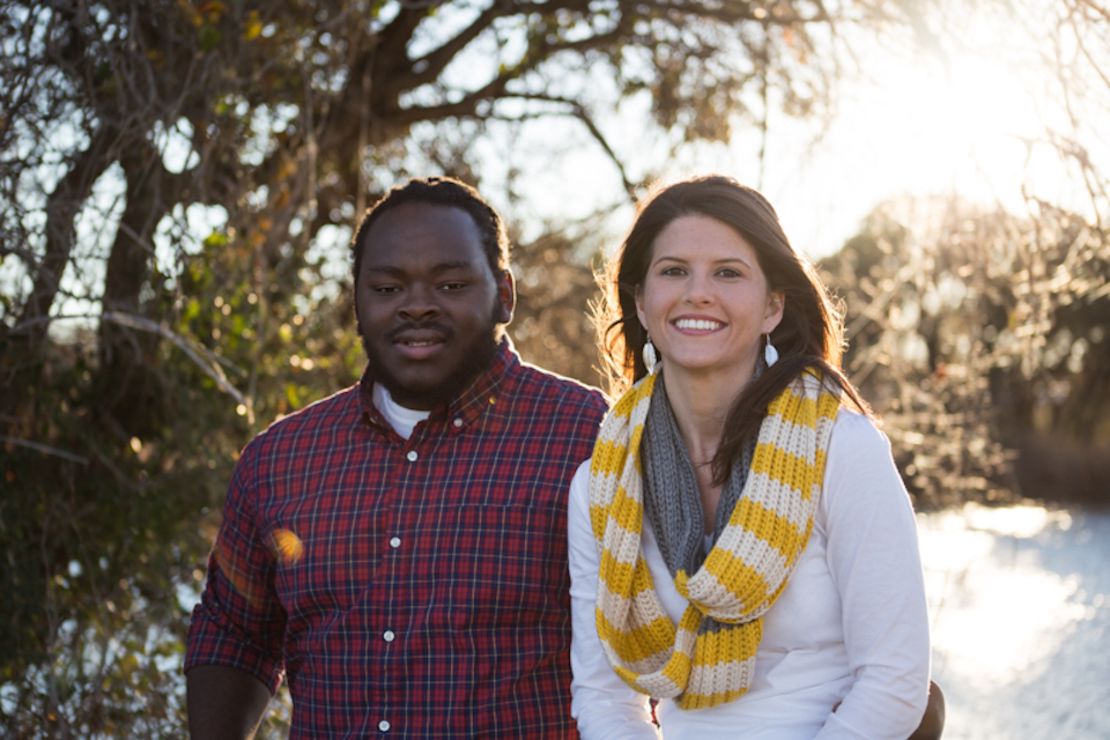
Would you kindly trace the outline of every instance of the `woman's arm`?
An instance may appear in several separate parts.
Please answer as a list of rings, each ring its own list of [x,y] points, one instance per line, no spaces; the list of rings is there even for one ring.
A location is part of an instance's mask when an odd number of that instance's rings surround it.
[[[573,673],[571,710],[583,739],[603,738],[609,740],[657,739],[658,734],[649,711],[647,697],[632,690],[612,671],[596,632],[595,619],[595,604],[598,581],[599,559],[590,523],[588,487],[589,461],[581,465],[571,483],[568,507],[568,541],[573,635],[571,657]]]
[[[829,451],[822,505],[826,518],[828,566],[840,596],[846,651],[855,682],[820,732],[818,738],[885,738],[904,740],[916,729],[925,709],[929,679],[930,648],[924,582],[912,507],[890,453],[889,442],[866,417],[844,410],[837,421]]]

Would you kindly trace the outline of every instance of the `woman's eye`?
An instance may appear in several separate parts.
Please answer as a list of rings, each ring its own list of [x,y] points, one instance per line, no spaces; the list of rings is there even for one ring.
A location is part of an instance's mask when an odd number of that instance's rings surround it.
[[[730,278],[736,278],[741,276],[740,272],[734,269],[730,268],[723,268],[717,272],[721,277]]]
[[[681,276],[685,274],[685,269],[675,266],[667,267],[660,271],[660,274],[664,276]]]

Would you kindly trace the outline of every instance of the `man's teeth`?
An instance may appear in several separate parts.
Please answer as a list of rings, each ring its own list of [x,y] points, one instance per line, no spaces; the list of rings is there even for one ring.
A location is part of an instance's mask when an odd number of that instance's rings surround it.
[[[691,330],[715,330],[723,325],[719,322],[708,320],[685,319],[681,319],[675,322],[678,329]]]
[[[406,340],[403,342],[406,346],[415,347],[429,346],[436,343],[432,340]]]

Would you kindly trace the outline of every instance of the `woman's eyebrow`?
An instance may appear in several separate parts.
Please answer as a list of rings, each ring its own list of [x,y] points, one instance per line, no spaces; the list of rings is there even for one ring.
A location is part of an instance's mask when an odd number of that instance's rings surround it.
[[[741,257],[727,257],[712,261],[712,265],[718,266],[733,263],[738,263],[750,269],[752,265],[748,261]],[[658,264],[662,262],[674,262],[680,264],[687,264],[687,260],[682,258],[666,255],[653,259],[652,265]]]

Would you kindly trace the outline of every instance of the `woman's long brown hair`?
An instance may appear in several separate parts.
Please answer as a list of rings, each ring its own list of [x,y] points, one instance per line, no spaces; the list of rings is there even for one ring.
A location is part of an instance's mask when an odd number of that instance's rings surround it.
[[[597,313],[597,324],[613,392],[618,393],[648,373],[641,353],[647,333],[638,320],[635,303],[636,288],[644,283],[655,239],[667,225],[680,216],[698,214],[713,218],[737,231],[754,249],[770,290],[783,292],[785,299],[784,314],[770,338],[779,353],[779,360],[739,391],[727,414],[721,439],[712,463],[714,482],[722,484],[749,440],[755,436],[771,402],[808,367],[818,369],[824,379],[852,401],[861,412],[870,415],[869,407],[840,369],[843,337],[842,318],[812,265],[795,252],[784,233],[772,206],[760,193],[725,176],[713,175],[684,180],[657,191],[644,202],[608,273],[605,298]]]

